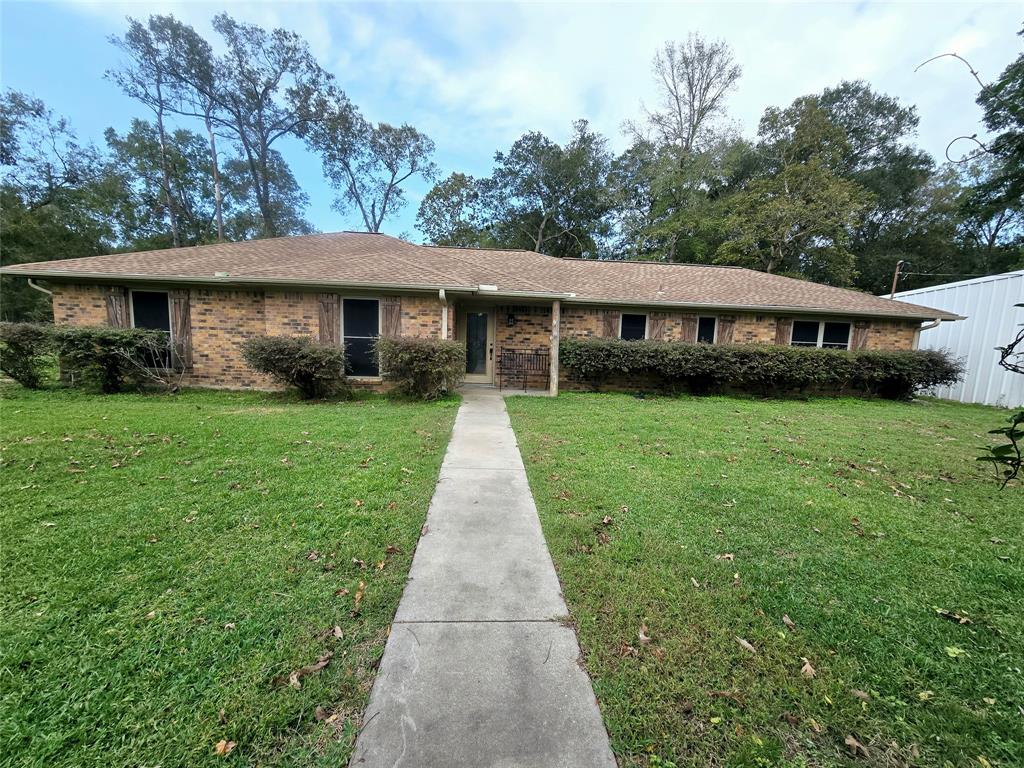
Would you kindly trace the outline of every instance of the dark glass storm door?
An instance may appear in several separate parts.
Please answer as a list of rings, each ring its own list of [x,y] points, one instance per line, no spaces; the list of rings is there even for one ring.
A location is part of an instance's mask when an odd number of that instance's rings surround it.
[[[483,312],[468,312],[466,318],[467,374],[474,375],[485,375],[487,371],[488,337],[488,314]]]

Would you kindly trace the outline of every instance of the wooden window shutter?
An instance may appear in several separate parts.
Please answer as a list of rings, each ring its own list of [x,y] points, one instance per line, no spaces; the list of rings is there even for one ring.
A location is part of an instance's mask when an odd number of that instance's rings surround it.
[[[174,290],[170,292],[171,312],[171,323],[173,347],[172,354],[172,362],[176,370],[188,371],[192,369],[193,363],[190,305],[190,290]]]
[[[694,314],[683,314],[681,317],[681,341],[688,343],[696,343],[698,326],[698,316]]]
[[[718,316],[717,323],[716,344],[732,344],[734,340],[735,317],[731,316]]]
[[[398,338],[401,334],[401,301],[400,297],[386,297],[381,300],[381,309],[382,321],[381,336],[388,338]]]
[[[106,296],[106,301],[107,321],[110,326],[122,328],[130,327],[130,317],[128,309],[128,296],[127,289],[120,287],[111,287]]]
[[[866,349],[871,324],[868,320],[853,322],[853,330],[850,345],[851,350]]]
[[[665,332],[667,314],[662,312],[651,312],[649,317],[650,325],[648,338],[654,340],[663,340]]]
[[[603,337],[616,338],[619,336],[619,326],[620,312],[616,310],[605,310],[603,318]]]
[[[789,345],[792,336],[793,318],[777,317],[776,324],[775,345]]]
[[[340,346],[340,297],[335,294],[319,294],[318,298],[319,308],[319,343],[335,346]]]

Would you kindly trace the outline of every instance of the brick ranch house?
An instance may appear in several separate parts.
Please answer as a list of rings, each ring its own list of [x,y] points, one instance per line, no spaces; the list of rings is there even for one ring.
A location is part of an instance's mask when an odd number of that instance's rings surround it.
[[[467,381],[557,390],[584,388],[558,361],[558,339],[586,337],[648,338],[687,343],[752,343],[854,349],[915,349],[922,324],[961,319],[950,313],[853,291],[735,267],[565,259],[519,250],[475,249],[415,245],[386,235],[342,232],[100,256],[3,267],[2,273],[47,281],[56,324],[161,328],[170,334],[175,359],[188,385],[227,388],[273,388],[270,380],[248,369],[240,355],[243,340],[256,335],[307,335],[326,343],[346,345],[352,377],[369,388],[383,384],[371,346],[378,335],[461,339],[467,345]]]

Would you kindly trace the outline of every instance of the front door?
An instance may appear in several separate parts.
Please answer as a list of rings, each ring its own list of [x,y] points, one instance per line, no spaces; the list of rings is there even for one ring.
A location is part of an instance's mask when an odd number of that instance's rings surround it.
[[[466,312],[464,318],[465,337],[467,354],[466,359],[466,380],[470,382],[479,382],[490,383],[493,379],[493,325],[491,313],[486,311],[471,311]]]

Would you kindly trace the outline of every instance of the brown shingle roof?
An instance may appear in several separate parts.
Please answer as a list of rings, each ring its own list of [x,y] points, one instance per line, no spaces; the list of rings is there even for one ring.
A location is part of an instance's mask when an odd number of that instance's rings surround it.
[[[476,293],[505,296],[547,296],[572,302],[778,310],[928,319],[959,319],[950,313],[853,291],[735,267],[637,262],[560,259],[523,250],[469,249],[415,245],[386,235],[343,232],[218,244],[7,266],[2,272],[55,280],[66,278],[97,280],[221,283],[225,285],[272,284],[314,286],[372,286]],[[481,286],[494,286],[497,290],[483,290]]]

